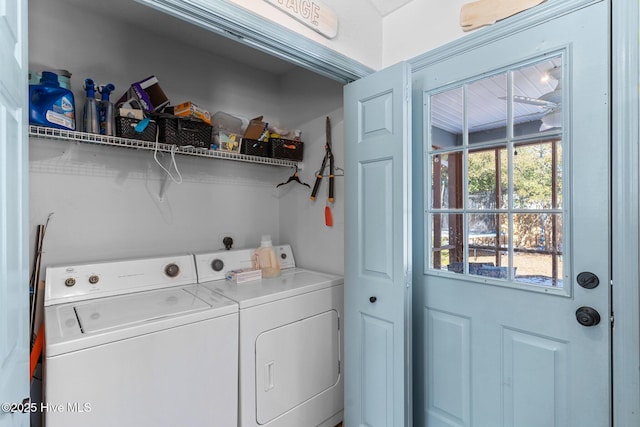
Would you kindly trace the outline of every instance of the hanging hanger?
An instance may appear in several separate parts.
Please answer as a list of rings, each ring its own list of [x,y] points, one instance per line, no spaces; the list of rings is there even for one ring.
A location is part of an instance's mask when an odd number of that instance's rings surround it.
[[[279,184],[275,187],[281,187],[279,186],[285,185],[293,181],[294,181],[302,185],[306,186],[310,188],[310,185],[306,183],[300,181],[299,177],[298,168],[297,164],[296,163],[294,174],[289,177],[287,181]]]

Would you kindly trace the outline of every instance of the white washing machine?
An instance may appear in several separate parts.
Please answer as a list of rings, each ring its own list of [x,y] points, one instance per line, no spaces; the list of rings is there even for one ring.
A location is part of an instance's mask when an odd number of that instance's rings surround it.
[[[238,284],[225,280],[225,271],[250,267],[253,250],[224,251],[195,255],[199,284],[238,303],[240,311],[239,372],[239,427],[295,427],[318,426],[335,427],[343,418],[343,377],[340,364],[343,359],[343,338],[341,329],[343,316],[343,277],[297,268],[289,245],[275,247],[282,269],[280,277],[259,280]]]
[[[48,268],[46,272],[45,315],[44,415],[47,427],[100,426],[167,426],[237,426],[237,382],[238,304],[198,285],[193,255],[174,256]]]

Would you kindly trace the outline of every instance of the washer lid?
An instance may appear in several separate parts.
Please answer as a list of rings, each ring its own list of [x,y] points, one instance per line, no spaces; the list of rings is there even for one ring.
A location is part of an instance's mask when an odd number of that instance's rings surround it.
[[[161,290],[150,292],[143,292],[136,294],[99,299],[82,303],[77,303],[74,307],[82,332],[88,334],[114,328],[119,328],[136,323],[145,322],[165,317],[180,315],[211,309],[211,306],[182,288],[175,289]]]

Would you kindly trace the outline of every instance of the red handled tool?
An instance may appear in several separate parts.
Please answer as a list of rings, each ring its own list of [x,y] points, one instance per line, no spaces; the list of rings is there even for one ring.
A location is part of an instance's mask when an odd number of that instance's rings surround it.
[[[316,179],[310,198],[311,200],[315,200],[321,181],[324,176],[324,171],[328,161],[329,165],[329,190],[328,201],[325,210],[325,224],[330,227],[333,226],[333,220],[331,210],[329,204],[334,202],[334,184],[335,172],[334,157],[332,151],[331,126],[329,116],[326,119],[326,136],[325,155],[322,162],[321,167],[316,174]]]

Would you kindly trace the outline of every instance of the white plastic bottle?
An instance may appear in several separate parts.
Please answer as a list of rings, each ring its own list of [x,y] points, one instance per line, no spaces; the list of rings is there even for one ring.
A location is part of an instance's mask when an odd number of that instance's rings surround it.
[[[268,278],[280,276],[280,266],[273,248],[271,237],[270,235],[262,235],[260,247],[255,250],[254,257],[254,267],[262,270],[262,278]]]

